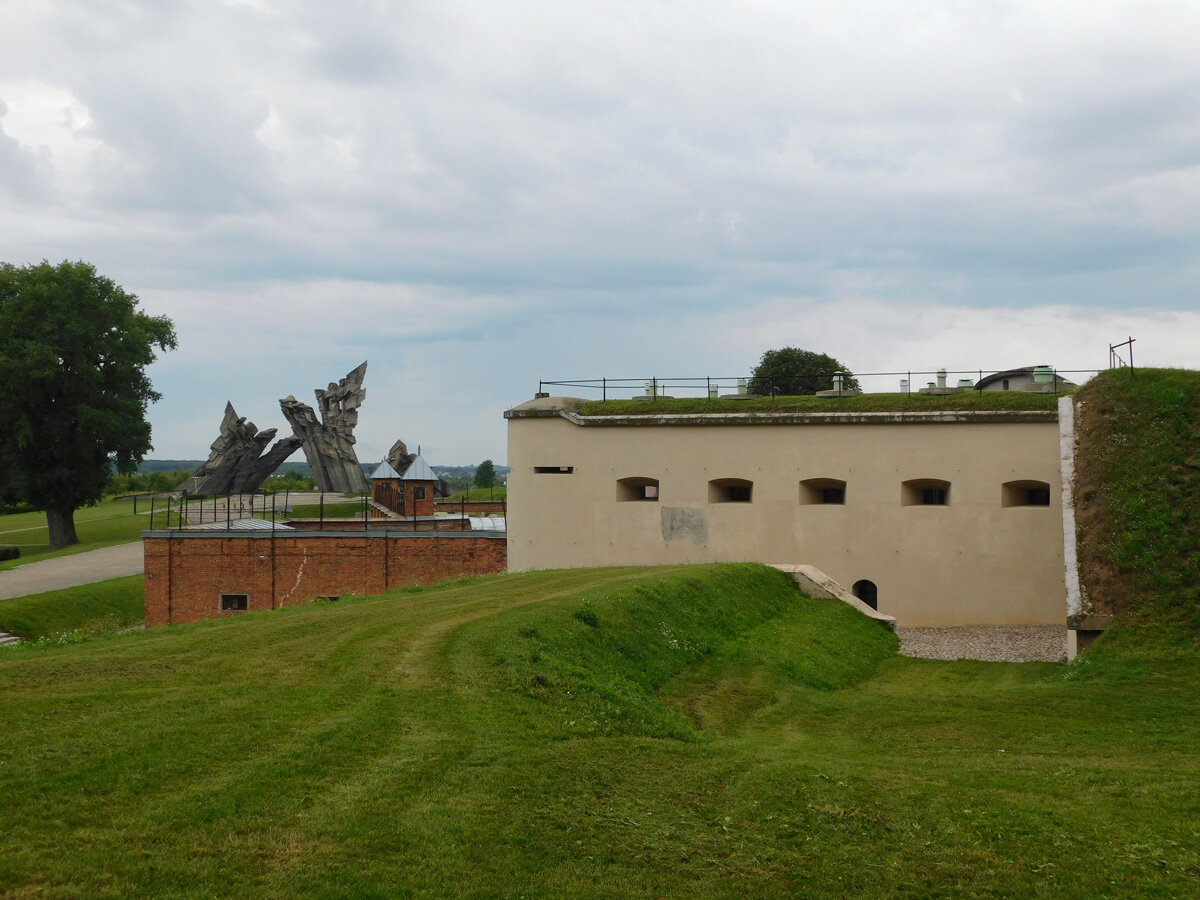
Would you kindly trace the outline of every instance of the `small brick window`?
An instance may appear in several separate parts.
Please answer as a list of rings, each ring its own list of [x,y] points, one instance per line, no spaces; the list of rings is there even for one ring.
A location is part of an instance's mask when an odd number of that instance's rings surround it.
[[[412,496],[414,500],[426,500],[426,486],[414,486],[412,490]]]
[[[246,611],[248,608],[248,594],[220,594],[220,611]]]

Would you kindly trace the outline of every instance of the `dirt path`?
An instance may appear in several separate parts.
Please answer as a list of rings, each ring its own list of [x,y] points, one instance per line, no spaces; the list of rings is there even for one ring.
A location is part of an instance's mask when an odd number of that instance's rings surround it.
[[[0,600],[81,585],[142,572],[144,563],[142,541],[138,541],[32,563],[0,572]]]

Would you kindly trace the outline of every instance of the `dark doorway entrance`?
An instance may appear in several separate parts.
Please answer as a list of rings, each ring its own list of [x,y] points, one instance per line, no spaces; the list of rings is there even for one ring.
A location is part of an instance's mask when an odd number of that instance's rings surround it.
[[[877,599],[877,588],[875,584],[868,580],[860,580],[853,585],[852,591],[855,596],[874,610],[878,610]]]

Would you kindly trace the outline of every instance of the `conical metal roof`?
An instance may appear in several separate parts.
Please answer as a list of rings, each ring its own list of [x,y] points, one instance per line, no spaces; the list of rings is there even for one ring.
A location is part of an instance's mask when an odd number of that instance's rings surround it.
[[[371,480],[377,480],[398,479],[401,477],[387,461],[383,461],[371,474]]]
[[[419,454],[409,466],[401,477],[405,480],[437,481],[438,477]]]

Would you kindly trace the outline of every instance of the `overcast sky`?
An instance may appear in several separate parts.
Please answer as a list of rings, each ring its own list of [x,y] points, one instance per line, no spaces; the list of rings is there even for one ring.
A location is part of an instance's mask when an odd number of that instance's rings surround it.
[[[149,371],[164,399],[151,408],[156,458],[204,458],[228,401],[260,427],[286,428],[277,400],[289,394],[312,404],[312,391],[369,360],[358,434],[360,459],[377,461],[399,436],[437,465],[507,459],[503,410],[534,396],[540,380],[746,375],[767,348],[791,345],[829,353],[857,372],[1000,369],[1040,363],[1081,370],[1107,367],[1109,344],[1134,336],[1136,363],[1200,368],[1200,1],[902,0],[804,2],[286,2],[282,0],[4,0],[0,45],[0,260],[17,264],[84,259],[140,297],[143,310],[173,318],[180,344]],[[897,390],[892,376],[867,387]]]

